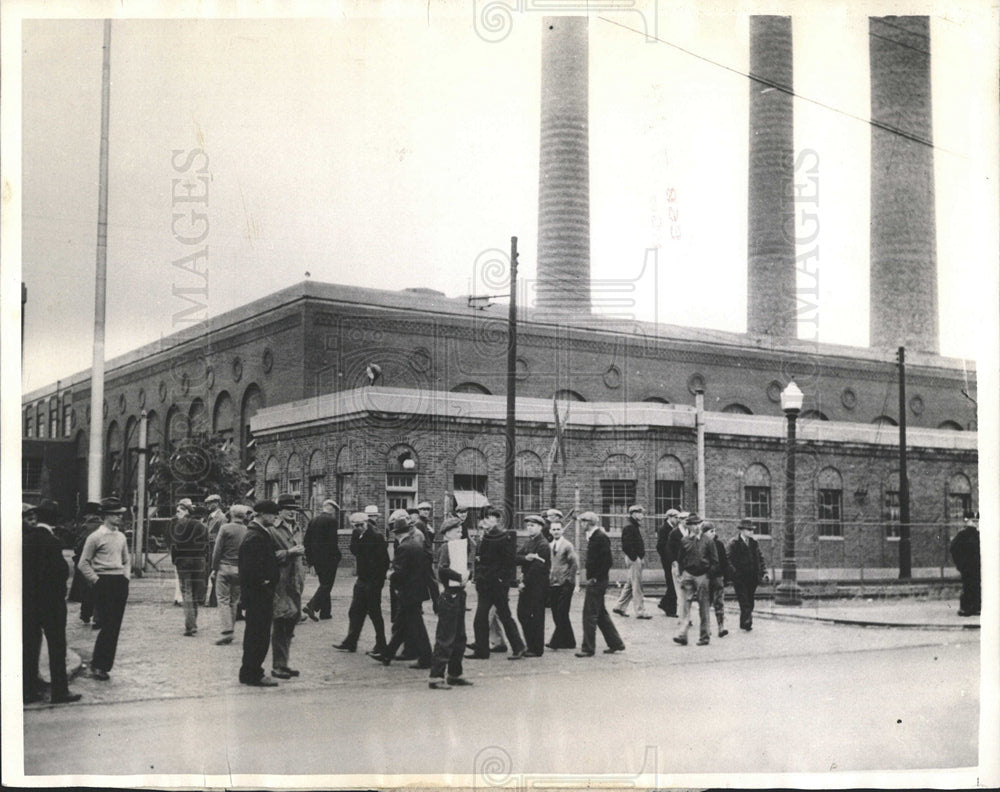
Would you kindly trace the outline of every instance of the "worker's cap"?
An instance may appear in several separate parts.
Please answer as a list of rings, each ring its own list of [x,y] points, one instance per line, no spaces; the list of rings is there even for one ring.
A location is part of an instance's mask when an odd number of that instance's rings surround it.
[[[692,526],[700,524],[702,521],[697,513],[690,513],[686,518],[685,523]]]
[[[416,508],[418,511],[423,509],[432,510],[432,503],[424,501],[417,504]]]
[[[231,519],[245,519],[251,512],[250,507],[242,504],[235,504],[230,507],[229,512]]]
[[[545,511],[545,517],[551,521],[554,520],[562,520],[564,516],[562,512],[558,509],[554,508],[551,508]]]
[[[364,512],[368,517],[377,516],[380,514],[378,507],[374,505],[369,505],[365,507]]]
[[[268,500],[262,500],[254,504],[253,510],[256,514],[261,515],[263,514],[276,516],[279,512],[278,506],[274,501]]]
[[[356,525],[363,524],[367,521],[367,515],[362,512],[355,512],[350,515],[349,520],[351,523]]]
[[[89,501],[85,503],[80,512],[80,517],[83,518],[89,516],[100,515],[100,503],[98,502]]]
[[[524,523],[533,523],[538,525],[545,528],[546,523],[544,519],[538,515],[527,515],[524,519]]]
[[[597,524],[599,521],[599,517],[595,512],[591,511],[586,511],[579,515],[578,522],[584,522],[592,524]]]
[[[101,514],[124,514],[127,510],[121,503],[120,499],[113,497],[109,497],[101,500]]]
[[[456,528],[461,528],[463,525],[463,521],[459,518],[455,516],[449,516],[444,519],[440,529],[441,533],[445,533]]]
[[[704,521],[702,524],[702,532],[714,531],[715,527],[713,523],[709,521]]]
[[[222,499],[221,499],[220,495],[216,494],[212,494],[205,498],[205,504],[220,504]]]
[[[637,513],[643,513],[646,511],[642,505],[634,504],[628,508],[628,514]]]
[[[678,517],[680,513],[678,510],[671,508],[666,513],[666,518]]]
[[[335,509],[340,510],[340,506],[335,500],[331,499],[325,499],[322,504],[324,507],[329,505],[334,507]]]

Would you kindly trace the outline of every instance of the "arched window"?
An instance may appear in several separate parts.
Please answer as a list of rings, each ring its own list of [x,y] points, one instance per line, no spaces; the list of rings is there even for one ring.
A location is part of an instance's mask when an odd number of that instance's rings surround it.
[[[105,459],[104,494],[108,495],[115,494],[121,496],[121,484],[120,479],[122,456],[122,433],[116,421],[112,421],[107,430],[106,436]]]
[[[800,420],[810,420],[829,421],[828,417],[823,412],[816,410],[805,410],[799,417]]]
[[[407,444],[397,444],[390,449],[386,456],[386,465],[385,484],[387,513],[397,509],[410,509],[416,505],[418,488],[418,458],[413,448]]]
[[[472,448],[464,448],[456,455],[454,463],[453,488],[457,491],[475,491],[484,495],[488,495],[488,461],[486,456],[482,451]]]
[[[147,470],[158,460],[162,445],[162,430],[159,416],[155,410],[150,410],[147,414],[147,433],[146,437],[147,457]]]
[[[666,454],[659,459],[656,466],[654,511],[656,515],[663,515],[670,509],[683,510],[684,496],[684,469],[682,464],[676,456]]]
[[[650,403],[665,404],[670,404],[669,400],[663,397],[652,395],[654,396],[648,396],[642,399],[643,402]]]
[[[872,420],[873,424],[881,426],[898,426],[897,421],[893,418],[889,416],[884,415],[880,415]]]
[[[949,523],[961,525],[966,514],[973,511],[972,502],[972,490],[970,481],[964,473],[955,473],[948,479],[947,504],[947,513],[946,517]]]
[[[326,453],[320,449],[316,449],[311,454],[308,463],[307,478],[306,502],[313,511],[317,511],[321,508],[323,500],[327,497],[325,484],[326,472]]]
[[[286,493],[293,495],[298,499],[301,496],[303,471],[301,457],[295,451],[289,455],[286,468],[287,482]]]
[[[38,402],[36,409],[36,434],[39,439],[44,439],[46,435],[45,401],[43,400]]]
[[[266,462],[264,476],[264,482],[265,498],[272,500],[276,500],[280,491],[280,466],[275,456],[271,455]]]
[[[73,424],[72,392],[69,391],[63,394],[62,401],[62,436],[66,438],[71,436]]]
[[[139,434],[138,420],[130,415],[126,422],[125,435],[125,451],[123,473],[124,492],[130,494],[137,485],[137,474],[139,458],[138,454]]]
[[[524,450],[517,453],[515,457],[515,511],[520,518],[528,514],[537,513],[542,509],[542,494],[544,474],[542,461],[538,455],[531,451]]]
[[[255,446],[250,428],[250,420],[257,412],[265,406],[264,394],[257,384],[253,383],[247,386],[241,402],[240,421],[240,437],[241,455],[244,467],[253,479],[255,466]]]
[[[883,487],[883,520],[885,528],[886,538],[897,540],[900,536],[900,523],[901,519],[900,506],[900,478],[898,470],[892,470],[886,478]]]
[[[842,511],[843,503],[843,486],[841,474],[834,467],[828,467],[821,470],[817,477],[817,501],[818,535],[822,537],[843,537]]]
[[[473,382],[463,382],[451,388],[451,392],[458,393],[469,393],[491,395],[491,391],[481,384]]]
[[[560,389],[554,394],[554,398],[556,401],[563,402],[570,401],[583,402],[587,400],[584,397],[576,391],[568,389]]]
[[[235,432],[235,412],[232,398],[227,391],[223,391],[217,396],[213,410],[212,433],[224,440],[227,444],[232,442]]]
[[[335,465],[336,475],[336,490],[335,499],[341,507],[342,528],[346,527],[346,521],[352,511],[358,507],[355,491],[355,461],[349,445],[344,445],[337,453]]]
[[[190,406],[188,415],[189,419],[189,435],[202,434],[206,434],[210,433],[210,429],[208,416],[204,402],[199,396],[192,401]]]
[[[750,465],[744,473],[743,482],[744,517],[752,521],[754,534],[765,536],[771,536],[771,515],[772,511],[771,478],[768,469],[760,463],[755,463]]]
[[[942,429],[958,431],[964,431],[964,429],[958,422],[951,420],[942,421],[938,426],[939,429]]]
[[[732,403],[725,406],[722,410],[723,413],[734,414],[753,415],[752,411],[744,405],[739,403]]]
[[[602,465],[600,475],[602,524],[607,528],[620,530],[626,521],[628,507],[634,504],[636,499],[637,468],[634,458],[625,454],[612,454],[605,459]]]

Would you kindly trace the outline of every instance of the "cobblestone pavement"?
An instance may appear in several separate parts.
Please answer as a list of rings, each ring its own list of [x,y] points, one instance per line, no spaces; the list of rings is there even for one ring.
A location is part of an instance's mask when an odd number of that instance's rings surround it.
[[[584,664],[599,664],[611,671],[617,667],[666,667],[684,663],[728,661],[741,658],[790,657],[828,652],[978,642],[980,632],[930,628],[922,630],[865,629],[800,617],[811,612],[835,613],[833,604],[798,609],[797,619],[765,618],[779,608],[758,601],[759,616],[751,633],[740,632],[735,607],[727,604],[728,637],[718,638],[713,614],[712,643],[706,647],[694,646],[698,629],[692,630],[690,646],[680,648],[671,641],[677,621],[661,614],[653,599],[646,604],[652,620],[612,616],[628,649],[622,654],[602,655],[603,641],[598,633],[598,656],[580,660],[570,651],[547,651],[542,658],[511,662],[496,654],[487,661],[467,660],[464,673],[471,678],[488,677],[515,678],[540,674],[568,674]],[[71,682],[72,690],[83,694],[81,705],[178,698],[258,694],[259,690],[238,684],[243,624],[238,621],[232,645],[215,646],[220,631],[216,609],[200,609],[198,635],[183,637],[183,609],[173,605],[172,579],[148,578],[133,581],[123,623],[116,662],[109,683],[92,680],[85,670]],[[374,643],[370,624],[365,625],[357,654],[348,654],[332,649],[346,635],[348,610],[353,577],[339,578],[333,592],[333,619],[316,623],[308,621],[298,625],[292,646],[291,666],[301,670],[302,677],[279,684],[299,690],[344,686],[361,689],[389,685],[426,686],[427,672],[407,668],[408,663],[397,662],[387,669],[363,654]],[[969,621],[948,615],[954,604],[941,600],[903,601],[843,605],[840,612],[858,614],[868,607],[870,615],[903,620],[939,620],[944,628]],[[71,603],[67,631],[68,644],[86,663],[91,657],[96,632],[78,620],[79,606]],[[578,642],[581,636],[582,591],[574,597],[571,618]],[[436,618],[426,604],[425,623],[433,643]],[[475,595],[473,590],[465,623],[471,640]],[[306,596],[315,591],[316,578],[307,577]],[[616,595],[613,590],[606,601],[610,612]],[[551,620],[546,616],[546,638],[551,634]],[[384,594],[383,612],[388,615],[388,594]],[[39,703],[25,708],[29,710],[48,706]],[[513,605],[518,593],[511,591]]]

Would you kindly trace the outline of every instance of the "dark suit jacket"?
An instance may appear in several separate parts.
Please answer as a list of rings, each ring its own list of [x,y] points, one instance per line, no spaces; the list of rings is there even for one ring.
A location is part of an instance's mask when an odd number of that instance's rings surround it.
[[[599,582],[607,582],[610,570],[613,564],[610,540],[604,531],[599,526],[593,532],[588,540],[586,563],[585,567],[587,579]]]
[[[631,562],[638,558],[644,558],[645,554],[644,542],[640,526],[630,518],[627,523],[623,528],[621,537],[622,551]]]
[[[49,612],[51,604],[66,600],[66,584],[69,568],[62,554],[62,546],[60,541],[43,526],[23,527],[22,562],[22,605],[24,609],[33,608],[40,612]]]
[[[755,585],[762,581],[766,572],[763,556],[755,539],[748,537],[746,543],[738,536],[730,540],[727,547],[727,555],[733,582],[743,584],[751,583]]]
[[[306,562],[320,571],[332,570],[336,568],[343,556],[338,544],[338,526],[336,517],[332,514],[326,512],[322,512],[310,521],[306,529],[303,542]]]
[[[273,593],[278,582],[280,574],[279,564],[276,555],[277,546],[269,531],[256,520],[252,520],[248,526],[246,534],[239,550],[239,575],[241,588],[255,592],[268,591]]]
[[[969,526],[964,528],[956,534],[950,545],[950,553],[957,569],[963,575],[980,574],[981,562],[980,537],[978,529]]]
[[[551,548],[541,533],[529,538],[517,553],[516,562],[523,569],[523,580],[526,585],[531,585],[547,587],[549,580],[549,573],[551,569]],[[531,553],[537,554],[540,558],[529,561],[524,557]]]
[[[476,566],[476,583],[509,585],[515,580],[516,548],[515,534],[499,529],[486,533],[479,544]]]
[[[390,578],[391,588],[396,591],[400,603],[421,603],[429,598],[427,582],[431,572],[424,542],[418,537],[400,542],[395,550]]]
[[[363,532],[352,536],[351,545],[351,550],[355,554],[357,563],[357,578],[362,582],[380,585],[385,581],[386,574],[390,565],[386,541],[383,535],[369,523]]]

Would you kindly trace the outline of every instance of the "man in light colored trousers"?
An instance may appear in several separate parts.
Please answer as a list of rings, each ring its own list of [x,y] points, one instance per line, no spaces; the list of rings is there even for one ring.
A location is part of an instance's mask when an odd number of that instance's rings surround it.
[[[633,603],[636,617],[640,619],[648,619],[652,617],[646,612],[642,582],[642,574],[645,556],[645,548],[641,526],[645,511],[641,505],[631,505],[628,511],[628,523],[623,527],[621,538],[622,550],[628,561],[629,577],[624,586],[613,612],[621,616],[628,616],[626,609],[630,601]]]
[[[230,508],[230,522],[220,527],[215,542],[211,566],[217,598],[221,632],[217,645],[226,645],[232,643],[236,613],[240,598],[239,563],[239,549],[245,536],[252,511],[249,507],[237,504]]]

